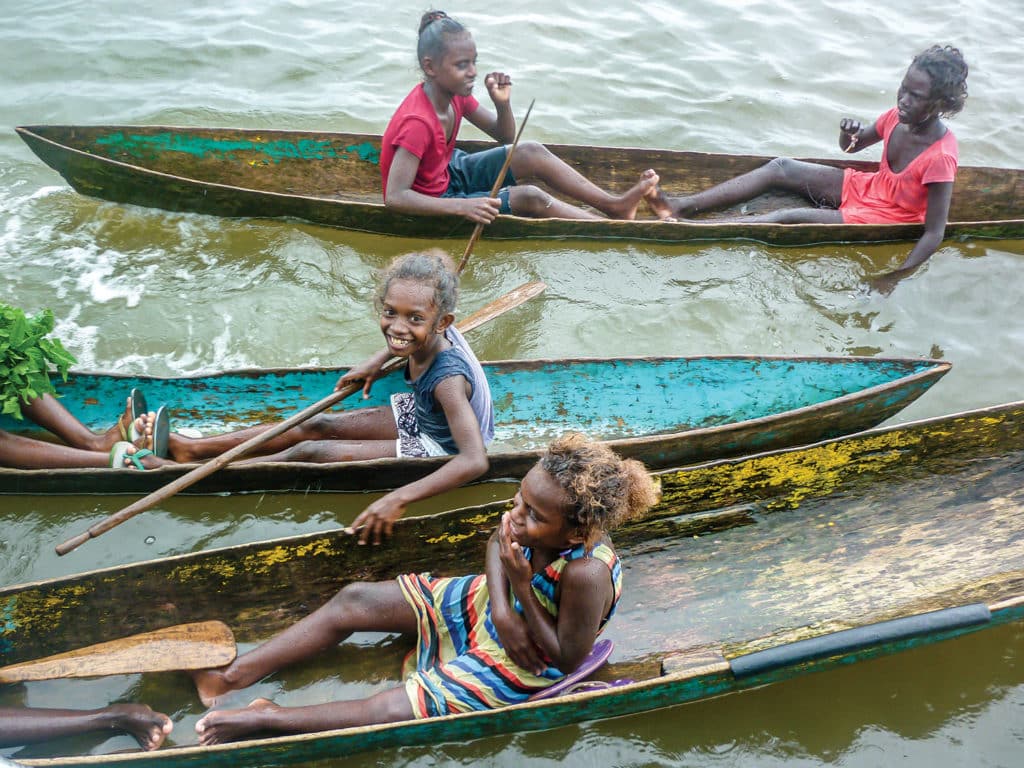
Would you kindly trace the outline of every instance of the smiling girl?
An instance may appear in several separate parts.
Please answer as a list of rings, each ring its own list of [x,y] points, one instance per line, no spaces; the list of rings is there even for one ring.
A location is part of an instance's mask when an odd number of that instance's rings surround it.
[[[263,444],[265,454],[237,464],[277,461],[336,462],[392,457],[453,456],[433,473],[394,490],[368,506],[352,523],[362,542],[379,543],[410,503],[451,490],[482,475],[489,466],[485,447],[495,434],[490,390],[482,367],[459,331],[453,325],[459,280],[449,257],[438,249],[399,256],[382,276],[377,298],[381,328],[387,348],[350,370],[337,382],[336,390],[361,381],[365,398],[383,367],[393,356],[407,360],[405,377],[412,390],[391,395],[391,405],[319,414]],[[270,425],[260,425],[234,432],[194,440],[172,433],[169,448],[176,461],[191,461],[213,457],[268,429]]]
[[[530,184],[519,184],[518,180],[536,179],[561,194],[585,204],[613,219],[633,219],[643,197],[654,189],[659,178],[652,169],[645,172],[632,188],[618,196],[597,187],[538,142],[519,143],[497,198],[488,197],[516,133],[510,102],[512,79],[504,72],[492,72],[483,79],[495,111],[482,107],[472,94],[477,75],[477,49],[469,30],[442,11],[429,11],[421,18],[416,55],[425,79],[408,94],[391,119],[383,135],[380,163],[385,206],[407,214],[458,214],[476,223],[489,224],[499,213],[533,217],[602,218],[600,214],[567,203]],[[454,147],[463,117],[503,146],[470,154]]]
[[[943,239],[958,162],[957,139],[940,118],[959,114],[966,100],[968,67],[957,47],[935,45],[915,56],[899,87],[895,107],[882,114],[874,123],[866,126],[849,117],[840,121],[839,147],[845,152],[856,152],[883,140],[882,158],[878,172],[870,173],[779,157],[753,171],[693,195],[670,198],[657,189],[648,200],[661,218],[693,216],[700,213],[729,207],[776,188],[805,195],[815,207],[795,208],[739,218],[748,222],[781,223],[924,223],[924,232],[895,273],[909,273],[932,255]]]
[[[255,732],[300,733],[490,709],[522,702],[562,679],[579,665],[614,612],[621,593],[621,567],[605,531],[645,511],[657,500],[655,485],[638,461],[621,459],[608,448],[576,434],[555,441],[528,474],[488,545],[484,575],[436,578],[428,574],[401,575],[396,581],[349,584],[318,610],[226,667],[192,673],[201,699],[209,707],[226,692],[246,687],[284,666],[315,656],[358,631],[398,632],[417,636],[416,647],[406,659],[405,684],[379,692],[365,700],[331,702],[301,707],[283,707],[261,698],[242,709],[211,711],[196,724],[201,743],[214,744],[239,739]]]

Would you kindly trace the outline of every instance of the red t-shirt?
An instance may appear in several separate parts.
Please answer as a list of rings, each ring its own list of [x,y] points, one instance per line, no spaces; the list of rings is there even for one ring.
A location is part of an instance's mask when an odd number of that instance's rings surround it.
[[[878,172],[862,172],[851,169],[845,169],[840,209],[845,223],[922,223],[925,219],[927,208],[927,184],[954,181],[958,164],[958,146],[953,132],[947,129],[944,136],[926,148],[899,173],[893,173],[888,162],[888,150],[889,138],[899,121],[897,108],[893,108],[879,117],[875,126],[883,141],[882,157]]]
[[[480,105],[473,95],[453,97],[454,123],[450,141],[446,140],[445,134],[434,108],[425,92],[421,83],[412,90],[394,113],[383,135],[380,160],[383,193],[386,195],[388,177],[397,147],[402,147],[421,160],[412,186],[412,190],[438,198],[447,190],[449,183],[448,164],[451,158],[463,115],[474,112]]]

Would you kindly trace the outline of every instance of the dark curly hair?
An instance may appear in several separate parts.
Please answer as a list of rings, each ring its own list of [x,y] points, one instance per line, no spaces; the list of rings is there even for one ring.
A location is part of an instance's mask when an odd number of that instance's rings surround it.
[[[931,97],[940,103],[939,117],[949,117],[961,112],[967,97],[967,83],[968,67],[959,49],[952,46],[934,45],[914,57],[911,66],[916,67],[926,73],[931,81]]]
[[[566,494],[570,510],[569,522],[583,538],[586,549],[591,549],[602,533],[631,518],[640,515],[657,502],[659,494],[657,486],[639,461],[621,458],[605,445],[588,440],[582,433],[570,433],[552,442],[540,459],[540,467],[553,477]]]
[[[440,249],[434,248],[418,252],[414,252],[397,257],[381,275],[376,298],[376,305],[378,310],[383,306],[383,302],[391,283],[396,280],[409,280],[430,285],[434,288],[433,302],[438,311],[438,318],[455,311],[458,297],[459,277],[450,256]]]

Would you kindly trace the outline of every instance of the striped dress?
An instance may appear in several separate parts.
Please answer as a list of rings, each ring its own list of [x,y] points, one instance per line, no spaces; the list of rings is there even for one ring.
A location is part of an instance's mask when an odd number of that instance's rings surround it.
[[[485,575],[442,578],[434,578],[427,574],[409,574],[398,577],[398,582],[406,599],[416,612],[418,619],[417,646],[406,659],[404,673],[406,690],[417,718],[496,708],[523,701],[564,677],[563,672],[549,665],[539,676],[514,664],[504,651],[491,620],[489,595]],[[621,593],[621,566],[611,546],[601,543],[588,554],[581,546],[565,552],[531,579],[534,594],[552,616],[557,616],[558,606],[554,599],[561,575],[568,562],[587,555],[607,564],[614,590],[612,607],[602,621],[599,632],[612,616]],[[525,547],[524,554],[529,559],[533,552]],[[516,600],[515,609],[522,611]]]

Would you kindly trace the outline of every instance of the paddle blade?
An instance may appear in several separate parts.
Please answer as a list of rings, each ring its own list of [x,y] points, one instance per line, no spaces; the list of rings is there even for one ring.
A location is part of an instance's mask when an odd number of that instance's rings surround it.
[[[45,658],[0,668],[0,684],[70,677],[84,677],[220,667],[230,663],[236,656],[235,640],[229,627],[221,621],[209,621],[174,626],[94,645]]]

